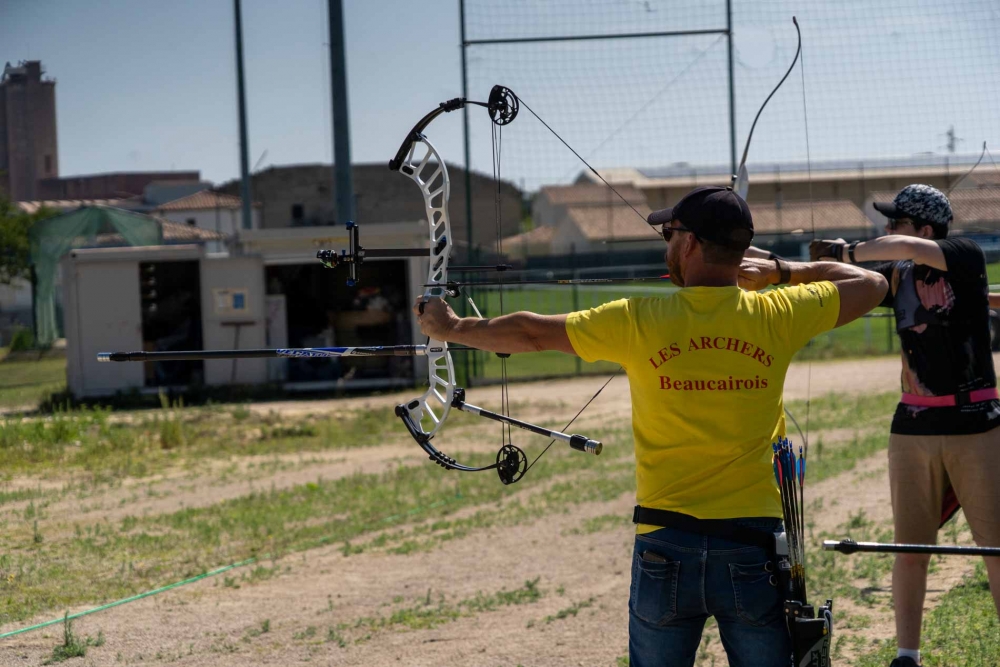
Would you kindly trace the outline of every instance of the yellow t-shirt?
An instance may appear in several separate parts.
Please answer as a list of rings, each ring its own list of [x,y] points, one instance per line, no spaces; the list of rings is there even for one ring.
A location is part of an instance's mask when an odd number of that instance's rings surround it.
[[[569,313],[566,330],[576,353],[586,361],[604,360],[620,363],[627,372],[631,389],[632,419],[637,467],[637,502],[642,506],[681,512],[703,519],[782,516],[779,493],[772,470],[772,443],[785,432],[782,393],[786,371],[793,355],[815,335],[833,328],[839,315],[839,292],[831,282],[820,282],[757,293],[735,287],[695,287],[682,289],[669,296],[622,299],[589,310]],[[656,529],[652,526],[639,526],[639,533]]]

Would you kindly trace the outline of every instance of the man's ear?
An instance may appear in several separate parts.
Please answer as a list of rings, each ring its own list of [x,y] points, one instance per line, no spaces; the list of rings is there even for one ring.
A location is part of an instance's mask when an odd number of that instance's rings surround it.
[[[918,237],[925,239],[934,239],[934,231],[933,227],[929,224],[925,224],[919,228],[918,233]]]

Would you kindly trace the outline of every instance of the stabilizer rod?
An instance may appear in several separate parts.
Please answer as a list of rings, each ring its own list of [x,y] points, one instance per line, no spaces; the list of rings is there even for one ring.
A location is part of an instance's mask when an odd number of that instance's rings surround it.
[[[556,430],[552,430],[497,413],[466,403],[464,399],[465,395],[464,389],[458,387],[454,393],[452,407],[486,418],[513,426],[553,439],[567,443],[574,450],[599,455],[604,447],[600,441],[593,440],[581,435],[567,434]]]
[[[899,544],[868,542],[858,542],[848,539],[838,541],[828,540],[823,541],[823,549],[827,551],[835,551],[848,555],[858,552],[891,553],[912,553],[946,555],[983,556],[1000,556],[1000,548],[994,547],[983,547],[948,545]]]

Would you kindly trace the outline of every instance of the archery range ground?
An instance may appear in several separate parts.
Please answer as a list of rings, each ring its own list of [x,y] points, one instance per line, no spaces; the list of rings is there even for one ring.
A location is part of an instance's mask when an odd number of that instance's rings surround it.
[[[506,525],[471,529],[412,554],[373,549],[354,554],[338,543],[288,554],[277,561],[279,574],[261,581],[243,581],[237,586],[219,576],[76,620],[73,627],[78,636],[103,634],[105,644],[91,648],[80,664],[287,665],[307,662],[330,665],[618,666],[627,652],[627,610],[632,530],[629,519],[634,498],[628,491],[608,500],[580,499],[556,511]],[[171,513],[187,508],[207,507],[265,489],[279,489],[401,466],[430,465],[400,427],[382,445],[317,454],[302,466],[300,455],[282,455],[290,463],[264,478],[241,479],[229,463],[210,466],[195,479],[188,470],[101,490],[83,505],[74,499],[55,500],[46,509],[46,517],[65,526]],[[807,500],[814,533],[837,533],[860,517],[873,528],[892,526],[884,448],[844,472],[806,486]],[[792,365],[786,385],[786,401],[831,394],[864,395],[898,391],[899,361],[889,358]],[[841,646],[839,664],[847,664],[876,640],[893,636],[889,580],[884,574],[876,582],[856,580],[868,603],[838,598],[839,635],[850,639]],[[589,397],[604,378],[585,378],[517,385],[513,391],[526,419],[550,418],[555,395],[568,413]],[[0,641],[0,665],[41,664],[63,638],[60,625]],[[289,416],[395,405],[401,394],[374,398],[268,403],[250,409]],[[615,422],[627,424],[629,405],[627,381],[618,377],[584,415],[573,430]],[[973,569],[973,560],[943,559],[929,581],[928,608]],[[709,627],[697,664],[726,664],[716,630]],[[518,492],[523,505],[559,484],[559,478],[533,482],[529,473]],[[831,448],[857,434],[850,428],[810,432]],[[497,387],[472,389],[469,401],[489,407],[496,405]],[[424,627],[412,618],[422,598],[439,613]],[[59,616],[60,609],[0,628],[4,632]],[[471,515],[482,508],[469,505],[448,516],[453,519]],[[27,484],[57,485],[58,479],[16,480]],[[23,512],[23,503],[5,506],[3,514]],[[873,427],[888,433],[888,416]],[[237,466],[254,465],[255,457],[242,457]],[[428,525],[416,516],[407,529]],[[96,605],[71,606],[70,613]],[[967,530],[958,541],[969,542]]]

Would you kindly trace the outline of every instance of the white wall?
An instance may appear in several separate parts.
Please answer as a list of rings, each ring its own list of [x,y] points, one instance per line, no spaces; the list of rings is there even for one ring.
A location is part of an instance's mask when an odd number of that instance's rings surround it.
[[[193,219],[196,227],[206,230],[219,232],[227,236],[238,236],[241,230],[242,211],[238,209],[199,209],[195,210],[171,210],[158,213],[164,219],[187,225],[189,220]],[[252,229],[260,229],[260,209],[255,207],[252,211]],[[206,245],[206,251],[211,252],[219,252],[225,249],[221,243],[213,242]]]

